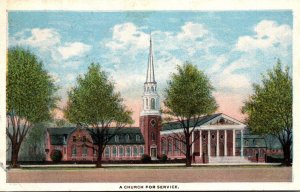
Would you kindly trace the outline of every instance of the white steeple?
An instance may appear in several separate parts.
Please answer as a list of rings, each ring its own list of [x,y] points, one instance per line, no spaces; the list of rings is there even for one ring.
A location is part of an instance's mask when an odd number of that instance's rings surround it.
[[[143,97],[143,109],[141,113],[141,116],[148,115],[160,115],[159,109],[160,110],[159,96],[157,93],[157,84],[155,80],[154,70],[153,53],[152,46],[152,42],[151,33],[150,35],[150,44],[148,60],[147,73],[146,77],[146,81],[144,84],[144,93],[142,99]]]

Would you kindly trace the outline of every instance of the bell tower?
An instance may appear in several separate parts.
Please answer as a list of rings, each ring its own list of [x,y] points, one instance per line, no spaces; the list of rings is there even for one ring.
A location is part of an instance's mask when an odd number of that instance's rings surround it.
[[[155,160],[160,154],[160,138],[161,120],[160,105],[159,96],[157,92],[157,84],[155,80],[154,68],[153,57],[152,42],[151,33],[150,36],[150,43],[148,61],[147,69],[146,80],[144,84],[144,92],[142,98],[143,102],[142,111],[140,115],[140,125],[142,133],[144,137],[145,143],[145,154],[151,155],[151,159]]]

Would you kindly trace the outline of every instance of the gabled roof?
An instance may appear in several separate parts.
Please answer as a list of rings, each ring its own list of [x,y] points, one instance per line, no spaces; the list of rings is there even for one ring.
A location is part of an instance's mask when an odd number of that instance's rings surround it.
[[[120,138],[118,139],[120,140],[116,141],[114,136],[108,143],[108,145],[115,145],[134,144],[144,144],[145,142],[142,134],[140,128],[136,127],[127,127],[125,128],[120,128],[118,131],[117,130],[117,128],[111,128],[107,129],[109,130],[108,134],[115,134],[116,130],[117,132],[116,136],[117,135]],[[92,134],[92,136],[94,144],[95,144],[98,142],[96,137]],[[129,136],[129,140],[126,139],[127,135]],[[137,139],[137,135],[139,136],[139,140],[135,140]]]
[[[116,135],[120,136],[119,137],[119,142],[116,142],[114,137],[110,140],[108,144],[111,145],[133,144],[145,144],[144,139],[142,134],[140,128],[136,127],[127,127],[125,128],[120,128]],[[64,137],[67,139],[69,135],[75,131],[77,127],[62,127],[58,128],[48,128],[47,131],[49,132],[51,145],[62,145],[67,144],[63,141],[65,141]],[[114,134],[117,128],[109,128],[108,134]],[[93,141],[96,145],[97,139],[91,134]],[[129,140],[126,140],[126,135],[129,135]],[[136,140],[137,135],[138,135],[140,139]],[[94,131],[95,130],[89,129],[90,130]]]
[[[162,126],[162,131],[174,130],[178,129],[182,129],[181,123],[179,121],[176,121],[172,122],[164,123]],[[215,113],[217,114],[208,115],[200,117],[199,121],[198,122],[197,126],[200,126],[221,115],[223,113]],[[194,119],[190,121],[190,127],[192,127],[197,123],[195,119]],[[186,121],[185,122],[186,124]]]
[[[66,144],[65,141],[70,134],[77,129],[75,128],[77,127],[61,127],[59,128],[47,128],[47,130],[50,136],[50,144],[53,145],[62,145]],[[65,136],[65,140],[64,138]]]

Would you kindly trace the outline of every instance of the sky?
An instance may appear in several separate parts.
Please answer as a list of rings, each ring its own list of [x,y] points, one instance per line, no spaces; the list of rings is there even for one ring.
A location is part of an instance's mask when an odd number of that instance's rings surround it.
[[[176,66],[188,61],[194,64],[208,76],[215,89],[213,93],[219,106],[217,112],[222,112],[243,122],[244,116],[240,111],[244,101],[253,93],[252,83],[260,83],[261,75],[272,69],[278,58],[286,66],[292,67],[292,33],[293,23],[291,11],[211,11],[207,12],[195,11],[155,11],[140,12],[136,11],[106,12],[30,11],[9,11],[8,16],[8,47],[21,46],[31,50],[43,62],[46,69],[60,88],[57,93],[62,98],[58,105],[63,108],[67,100],[67,93],[76,83],[76,78],[86,72],[88,67],[92,62],[99,63],[115,83],[116,90],[120,92],[125,101],[125,105],[133,111],[134,125],[138,126],[138,120],[142,104],[143,85],[146,79],[146,75],[149,47],[149,34],[151,33],[153,45],[155,76],[158,86],[158,91],[162,101],[164,97],[164,91],[167,82],[170,78],[170,74],[176,72]],[[63,118],[62,111],[56,110],[56,118]]]

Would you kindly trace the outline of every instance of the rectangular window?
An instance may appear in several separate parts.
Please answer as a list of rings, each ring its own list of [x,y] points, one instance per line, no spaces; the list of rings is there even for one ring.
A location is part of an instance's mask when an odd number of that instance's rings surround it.
[[[73,142],[76,142],[76,136],[73,136]]]
[[[97,154],[97,149],[95,148],[93,148],[93,155],[96,156]]]
[[[86,136],[83,136],[83,142],[86,142],[87,140]]]

